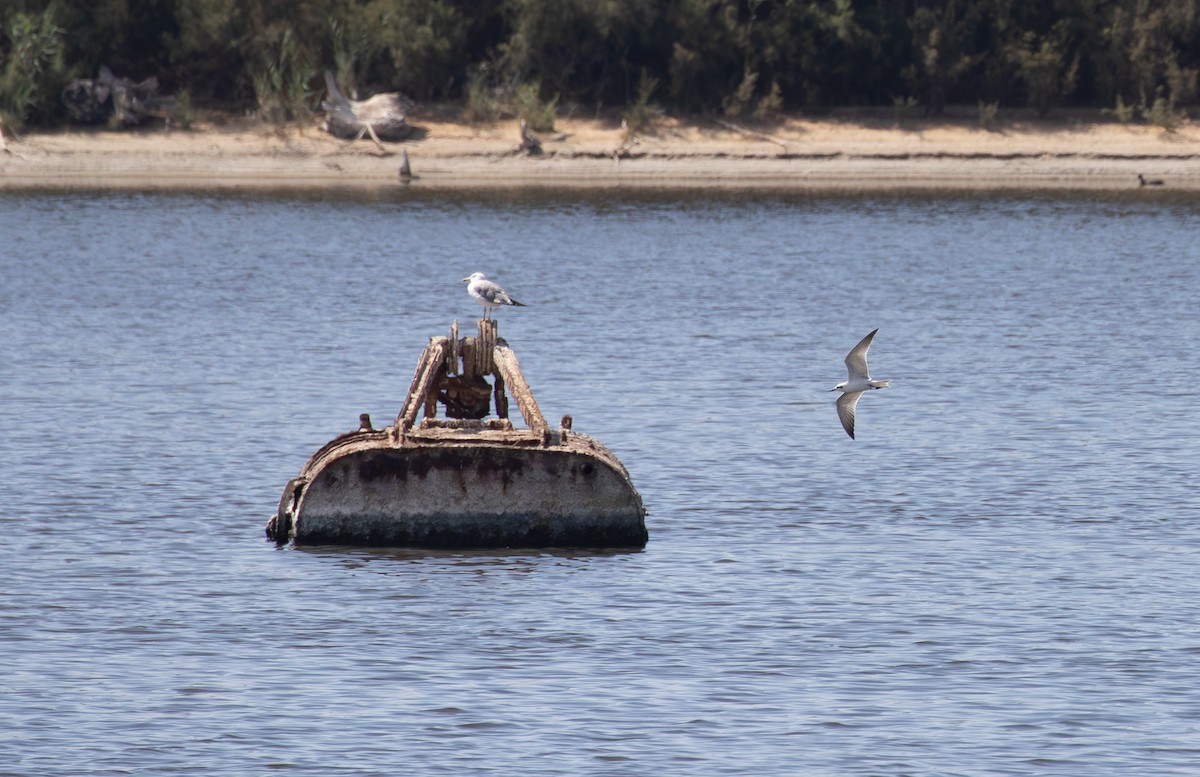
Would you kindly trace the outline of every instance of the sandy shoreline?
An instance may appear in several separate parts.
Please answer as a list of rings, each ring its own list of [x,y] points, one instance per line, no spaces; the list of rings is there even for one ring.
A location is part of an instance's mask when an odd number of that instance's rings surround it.
[[[334,139],[313,126],[274,130],[248,120],[200,123],[192,130],[74,131],[31,133],[17,140],[9,132],[7,151],[0,153],[0,189],[67,188],[185,189],[399,187],[400,150],[407,150],[416,179],[411,186],[449,189],[527,186],[662,187],[756,187],[807,190],[858,189],[972,189],[1117,190],[1138,188],[1137,174],[1166,181],[1163,189],[1200,191],[1200,127],[1189,124],[1171,133],[1150,126],[1078,121],[1066,123],[1013,123],[993,132],[968,122],[789,120],[758,131],[711,122],[661,120],[654,131],[622,146],[622,129],[612,122],[566,119],[558,121],[558,136],[544,139],[542,156],[518,155],[516,124],[474,125],[437,121],[417,121],[413,139],[381,149],[368,139],[352,142]]]

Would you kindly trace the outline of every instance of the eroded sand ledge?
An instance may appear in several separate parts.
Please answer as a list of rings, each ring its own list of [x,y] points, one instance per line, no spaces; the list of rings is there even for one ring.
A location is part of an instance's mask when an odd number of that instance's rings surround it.
[[[1097,122],[1013,123],[991,132],[967,121],[854,122],[792,119],[759,133],[729,129],[714,122],[660,121],[656,130],[622,149],[622,130],[611,122],[563,119],[558,122],[559,139],[546,139],[541,157],[512,153],[517,141],[516,124],[476,125],[418,120],[414,139],[380,148],[368,139],[347,143],[308,126],[273,131],[249,120],[201,123],[187,131],[156,129],[131,132],[83,131],[31,133],[17,140],[8,133],[8,151],[0,154],[0,189],[63,188],[127,188],[131,189],[368,188],[399,186],[400,150],[407,150],[415,176],[413,187],[445,189],[516,187],[756,187],[803,190],[972,189],[1118,190],[1138,188],[1137,174],[1167,182],[1163,190],[1200,191],[1200,127],[1189,124],[1169,134],[1156,127]]]

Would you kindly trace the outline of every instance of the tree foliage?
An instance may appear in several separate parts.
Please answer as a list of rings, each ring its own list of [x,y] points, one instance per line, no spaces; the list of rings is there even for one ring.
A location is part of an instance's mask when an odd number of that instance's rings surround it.
[[[58,8],[51,6],[36,12],[16,11],[3,20],[3,32],[0,36],[0,118],[18,126],[31,119],[46,118],[53,114],[55,107],[54,94],[66,79],[67,73],[64,62],[65,43],[62,29],[56,24]]]
[[[425,102],[491,101],[481,115],[513,109],[517,102],[589,112],[646,104],[645,84],[655,84],[653,102],[671,110],[767,115],[783,110],[816,109],[839,105],[912,105],[933,116],[949,104],[1027,106],[1043,116],[1059,104],[1123,110],[1145,117],[1181,116],[1200,97],[1200,4],[1195,0],[4,0],[0,5],[0,110],[21,121],[57,121],[56,96],[68,76],[94,76],[102,64],[129,78],[158,77],[166,91],[186,91],[195,104],[252,109],[277,122],[304,115],[320,94],[322,71],[331,68],[352,95],[398,90]]]

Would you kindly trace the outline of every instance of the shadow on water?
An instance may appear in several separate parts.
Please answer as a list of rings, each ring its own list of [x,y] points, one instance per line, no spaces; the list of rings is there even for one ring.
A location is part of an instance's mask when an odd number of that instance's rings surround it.
[[[391,203],[435,207],[498,207],[561,211],[581,207],[622,208],[660,205],[671,208],[694,206],[736,207],[827,202],[835,205],[867,202],[936,203],[948,200],[985,205],[1002,202],[1037,203],[1077,203],[1200,207],[1200,191],[1164,188],[1145,189],[1134,184],[1123,189],[1043,189],[928,187],[912,188],[845,185],[818,189],[765,185],[699,187],[606,185],[589,186],[521,185],[478,188],[429,187],[392,185],[332,184],[320,187],[259,186],[225,190],[184,187],[111,190],[48,185],[18,192],[0,191],[0,200],[35,195],[104,200],[154,198],[191,200],[314,203],[351,206]]]
[[[318,558],[339,560],[348,566],[359,567],[378,561],[395,562],[443,562],[450,565],[475,566],[499,565],[504,566],[517,562],[528,564],[543,560],[582,560],[631,556],[643,553],[645,549],[629,548],[604,548],[598,549],[576,548],[512,548],[469,550],[443,550],[399,547],[389,548],[338,546],[284,546],[279,549],[305,554]]]

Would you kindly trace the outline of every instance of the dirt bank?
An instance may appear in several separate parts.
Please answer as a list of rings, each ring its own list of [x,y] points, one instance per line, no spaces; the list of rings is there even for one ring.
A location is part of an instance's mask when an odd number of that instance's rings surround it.
[[[543,136],[543,153],[537,157],[513,152],[519,140],[515,123],[483,125],[418,120],[412,139],[380,148],[369,139],[346,143],[311,127],[269,129],[249,119],[200,122],[191,130],[87,131],[31,132],[17,139],[7,132],[8,148],[0,154],[0,188],[85,187],[200,189],[270,187],[375,187],[399,185],[400,151],[407,151],[415,176],[413,187],[466,188],[517,186],[639,186],[770,187],[804,189],[968,188],[973,189],[1136,189],[1138,173],[1166,182],[1164,188],[1200,191],[1200,127],[1191,124],[1169,133],[1155,127],[1094,121],[1014,122],[990,132],[969,121],[812,120],[796,118],[756,129],[708,120],[660,120],[652,130],[627,141],[619,123],[594,120],[559,120],[554,136]]]

